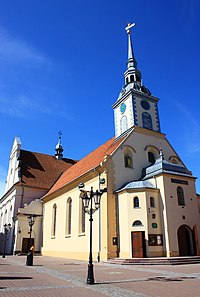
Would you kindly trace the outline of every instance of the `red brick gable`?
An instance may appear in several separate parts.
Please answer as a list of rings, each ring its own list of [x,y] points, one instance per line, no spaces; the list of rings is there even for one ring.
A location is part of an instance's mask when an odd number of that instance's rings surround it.
[[[105,156],[110,155],[114,152],[117,147],[121,144],[125,137],[122,138],[115,142],[115,138],[114,137],[99,147],[88,155],[82,159],[72,167],[65,171],[54,185],[46,195],[48,195],[61,188],[70,182],[81,176],[96,167],[102,162],[104,161]]]
[[[53,156],[24,150],[20,150],[20,156],[21,178],[21,184],[27,186],[36,188],[40,188],[49,190],[63,172],[73,166],[77,161],[70,159],[66,159],[58,160]]]

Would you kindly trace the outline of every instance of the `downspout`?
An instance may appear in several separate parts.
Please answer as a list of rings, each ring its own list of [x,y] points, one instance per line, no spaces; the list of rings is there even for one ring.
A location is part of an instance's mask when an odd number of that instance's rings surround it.
[[[119,257],[120,251],[120,236],[119,221],[119,205],[118,196],[115,192],[116,211],[116,228],[117,244],[117,257]]]
[[[98,252],[97,261],[100,262],[101,245],[101,206],[99,209],[99,243]],[[99,183],[98,188],[99,188],[98,190],[100,191],[100,173],[98,174],[99,178]]]

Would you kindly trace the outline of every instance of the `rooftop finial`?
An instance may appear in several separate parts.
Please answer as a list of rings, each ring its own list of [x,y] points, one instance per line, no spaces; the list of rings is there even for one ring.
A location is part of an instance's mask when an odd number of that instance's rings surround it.
[[[60,160],[60,158],[61,160],[63,156],[62,152],[63,154],[63,148],[61,143],[61,139],[62,133],[60,130],[58,133],[59,137],[58,140],[58,144],[56,146],[55,152],[56,150],[55,154],[56,158]]]

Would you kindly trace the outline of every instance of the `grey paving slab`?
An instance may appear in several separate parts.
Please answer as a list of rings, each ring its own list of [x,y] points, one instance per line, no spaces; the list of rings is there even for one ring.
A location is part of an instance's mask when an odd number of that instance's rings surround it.
[[[200,264],[179,266],[147,266],[115,265],[104,263],[94,263],[95,278],[96,282],[94,286],[85,284],[87,271],[87,263],[82,261],[70,260],[61,258],[43,257],[34,257],[34,266],[30,267],[25,266],[25,257],[10,256],[5,259],[0,259],[0,296],[4,297],[15,296],[39,296],[47,297],[56,296],[94,296],[101,297],[105,296],[120,297],[160,297],[174,297],[185,296],[200,297]]]

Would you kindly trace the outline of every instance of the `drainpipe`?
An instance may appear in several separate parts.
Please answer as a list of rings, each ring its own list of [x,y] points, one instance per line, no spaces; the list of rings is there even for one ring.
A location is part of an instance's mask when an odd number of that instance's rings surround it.
[[[99,245],[98,252],[97,261],[100,262],[100,258],[101,248],[101,206],[99,209]],[[99,186],[99,192],[100,190],[100,173],[98,174],[99,178],[99,183],[98,188]]]
[[[116,209],[116,227],[117,243],[117,257],[119,257],[120,251],[120,236],[119,221],[119,205],[118,196],[115,192]]]

